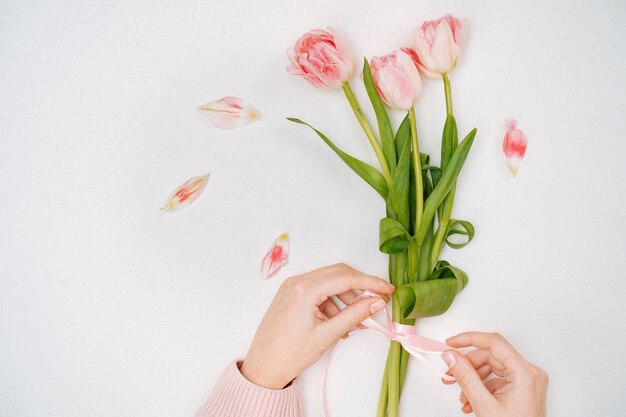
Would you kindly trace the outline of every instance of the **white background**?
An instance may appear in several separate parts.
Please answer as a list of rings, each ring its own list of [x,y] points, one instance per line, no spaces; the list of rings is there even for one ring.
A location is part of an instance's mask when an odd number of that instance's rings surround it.
[[[343,30],[357,56],[383,54],[409,43],[411,30],[423,21],[449,12],[469,18],[470,31],[463,57],[452,78],[455,108],[462,133],[478,127],[478,136],[459,182],[454,216],[471,220],[478,229],[473,243],[461,251],[446,250],[444,256],[468,272],[471,282],[446,315],[418,322],[420,333],[440,339],[464,330],[500,331],[528,358],[550,372],[549,409],[550,416],[623,416],[626,282],[623,269],[626,189],[624,185],[626,86],[626,4],[622,1],[376,1],[343,2],[331,1],[29,1],[0,1],[0,317],[0,415],[8,417],[192,416],[230,360],[242,357],[269,302],[283,278],[341,260],[367,272],[386,276],[386,257],[377,251],[378,221],[385,209],[375,192],[349,171],[310,130],[283,119],[295,115],[313,123],[351,153],[373,164],[376,160],[340,92],[324,92],[285,72],[285,50],[306,30],[331,24]],[[330,402],[335,416],[373,416],[388,343],[373,334],[351,336],[333,363]],[[444,387],[417,362],[412,362],[402,404],[403,416],[459,416],[458,387]],[[195,106],[227,95],[243,97],[259,108],[261,121],[234,131],[220,131],[195,112]],[[444,116],[442,84],[428,80],[417,111],[423,150],[436,155]],[[531,142],[517,179],[509,176],[500,151],[505,117],[515,117]],[[171,190],[190,177],[208,172],[212,175],[202,198],[185,210],[171,215],[158,210]],[[277,278],[264,282],[259,275],[260,260],[276,236],[287,231],[293,240],[290,263]],[[306,416],[321,416],[321,361],[302,376]],[[371,115],[357,76],[352,84]]]

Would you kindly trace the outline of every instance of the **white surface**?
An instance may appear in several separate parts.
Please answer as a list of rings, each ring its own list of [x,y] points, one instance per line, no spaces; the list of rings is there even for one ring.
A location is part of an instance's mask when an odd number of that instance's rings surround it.
[[[192,416],[229,360],[244,355],[259,320],[283,277],[342,260],[371,273],[385,275],[387,259],[377,251],[378,221],[385,211],[375,192],[359,180],[307,129],[283,120],[295,115],[316,125],[352,153],[374,164],[374,157],[340,93],[319,91],[285,72],[285,49],[307,29],[331,24],[344,30],[357,56],[383,54],[407,43],[413,26],[449,11],[467,17],[471,26],[466,51],[452,79],[455,108],[462,132],[478,126],[478,137],[461,178],[454,215],[471,220],[477,228],[476,240],[464,250],[444,254],[470,274],[470,284],[445,316],[419,322],[422,333],[439,339],[467,329],[498,331],[508,336],[524,355],[550,371],[549,410],[551,416],[623,416],[626,282],[623,271],[626,191],[622,169],[626,157],[625,124],[626,4],[622,1],[525,1],[337,2],[133,1],[39,1],[0,2],[0,191],[3,198],[0,227],[0,416],[18,417]],[[373,416],[387,343],[373,335],[357,334],[346,343],[334,361],[331,402],[335,416]],[[444,387],[415,362],[411,366],[402,408],[405,416],[458,416],[457,387]],[[259,108],[262,120],[239,130],[220,132],[193,110],[197,105],[227,95],[241,96]],[[417,109],[423,149],[436,155],[444,116],[442,86],[429,80]],[[508,176],[499,148],[506,116],[515,116],[531,141],[517,179]],[[212,172],[206,192],[189,209],[170,215],[158,210],[170,191],[191,176]],[[279,278],[266,282],[259,277],[260,260],[276,235],[287,231],[292,239],[292,259]],[[320,390],[322,361],[302,376],[306,416],[321,416]],[[365,98],[357,79],[353,84],[360,98]]]

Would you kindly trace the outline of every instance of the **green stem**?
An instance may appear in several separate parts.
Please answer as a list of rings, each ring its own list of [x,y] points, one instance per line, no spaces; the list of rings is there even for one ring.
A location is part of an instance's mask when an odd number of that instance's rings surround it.
[[[404,385],[406,374],[406,369],[410,355],[406,350],[402,349],[401,351],[400,368],[400,391],[402,392],[403,387]]]
[[[387,412],[388,398],[388,380],[389,364],[391,357],[391,350],[390,348],[388,355],[381,385],[379,397],[377,413],[376,416],[379,417],[386,417]]]
[[[421,250],[421,246],[417,246],[415,239],[410,239],[408,248],[407,252],[408,256],[408,279],[409,283],[417,281],[418,277],[419,266]]]
[[[388,400],[388,417],[398,417],[399,404],[400,398],[400,376],[401,354],[402,348],[399,342],[391,342],[390,350],[388,376],[388,389],[389,393]],[[393,310],[392,315],[393,320],[397,322],[401,321],[400,312],[400,308],[398,303],[396,297],[392,297],[392,306]]]
[[[415,113],[413,107],[408,112],[411,132],[411,142],[413,150],[412,155],[415,180],[416,204],[415,221],[414,230],[418,230],[420,225],[423,212],[423,185],[421,163],[415,118]]]
[[[447,114],[453,114],[452,98],[451,93],[451,88],[450,81],[446,73],[442,75],[444,86],[446,104],[446,108]]]
[[[392,187],[392,179],[390,170],[378,139],[364,116],[360,107],[348,82],[345,82],[342,88],[349,103],[358,121],[366,135],[374,151],[382,169],[382,173],[387,182],[388,186]]]

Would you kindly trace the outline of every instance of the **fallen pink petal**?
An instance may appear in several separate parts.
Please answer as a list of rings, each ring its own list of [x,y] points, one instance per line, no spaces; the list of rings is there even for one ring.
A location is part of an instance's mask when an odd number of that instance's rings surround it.
[[[281,234],[275,241],[273,246],[267,253],[262,262],[261,271],[264,278],[269,279],[276,275],[285,264],[287,264],[289,253],[289,238],[287,234]]]
[[[209,174],[192,178],[174,190],[163,207],[162,209],[169,212],[174,212],[183,209],[196,200],[200,195],[204,189],[209,178]]]
[[[201,105],[197,109],[202,115],[213,123],[217,127],[223,129],[232,129],[244,126],[252,122],[258,118],[257,110],[249,103],[242,99],[235,97],[224,97],[222,99]]]
[[[503,142],[503,149],[509,168],[515,176],[523,159],[527,148],[527,139],[525,135],[521,130],[517,128],[517,122],[513,119],[506,119],[506,131]]]

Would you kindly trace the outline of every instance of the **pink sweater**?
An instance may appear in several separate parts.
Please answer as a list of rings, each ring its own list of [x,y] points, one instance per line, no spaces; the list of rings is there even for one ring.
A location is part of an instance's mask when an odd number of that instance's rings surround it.
[[[281,390],[275,390],[257,386],[246,379],[241,373],[239,369],[241,362],[232,362],[226,369],[205,404],[197,413],[196,417],[303,417],[301,404],[299,383],[296,379],[287,387]]]

